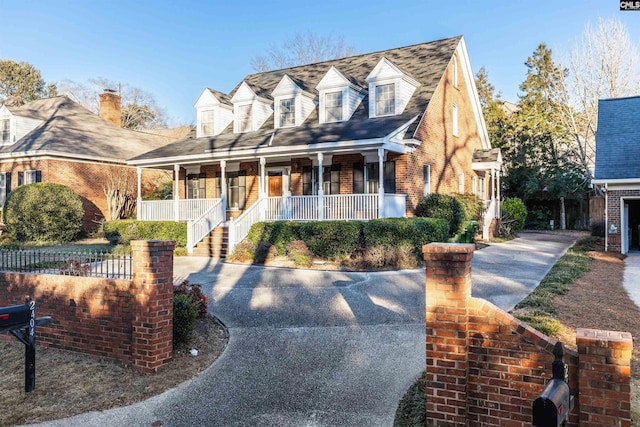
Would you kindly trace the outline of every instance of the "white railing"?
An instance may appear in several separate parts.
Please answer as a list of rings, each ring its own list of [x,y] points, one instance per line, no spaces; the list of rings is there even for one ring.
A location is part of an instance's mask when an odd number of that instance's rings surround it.
[[[189,220],[187,230],[187,252],[192,254],[194,246],[206,236],[216,227],[223,222],[223,211],[221,203],[222,199],[213,199],[216,201],[195,220]]]
[[[381,217],[386,218],[397,218],[406,216],[406,194],[385,194],[383,201],[383,207],[384,211]]]
[[[318,204],[318,196],[291,196],[287,197],[271,197],[267,198],[266,208],[264,218],[265,221],[289,220],[304,221],[313,221],[319,219]]]
[[[176,200],[140,201],[138,208],[138,219],[147,221],[170,220],[183,221],[192,220],[199,217],[222,199],[182,199],[178,201],[178,216],[176,219]]]
[[[228,230],[228,253],[231,254],[237,245],[241,241],[247,236],[252,225],[265,219],[263,215],[264,209],[265,199],[260,199],[250,207],[240,216],[237,219],[229,221]]]
[[[495,199],[492,199],[486,208],[483,220],[483,240],[488,241],[490,236],[489,235],[490,228],[493,218],[497,217],[496,212],[496,208],[497,204]]]
[[[345,195],[332,195],[324,196],[324,216],[326,220],[366,220],[379,218],[378,206],[379,194],[347,194]]]

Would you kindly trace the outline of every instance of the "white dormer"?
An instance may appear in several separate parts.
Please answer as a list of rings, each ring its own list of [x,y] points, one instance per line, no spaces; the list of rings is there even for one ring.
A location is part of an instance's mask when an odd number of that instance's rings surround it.
[[[401,114],[404,110],[415,90],[421,84],[407,75],[390,61],[383,57],[378,63],[365,80],[369,85],[369,115],[371,118],[376,117],[388,116]]]
[[[242,83],[231,99],[234,107],[234,133],[240,133],[258,130],[265,122],[272,113],[271,100],[257,95],[253,89],[245,82]]]
[[[274,100],[274,128],[292,127],[301,125],[315,108],[314,95],[304,90],[292,79],[285,74],[272,93]]]
[[[194,106],[197,112],[197,124],[196,137],[216,136],[221,133],[233,120],[233,108],[225,94],[208,89],[205,90],[198,99]]]
[[[349,120],[365,96],[366,91],[352,82],[333,65],[315,88],[319,91],[319,123],[337,122]]]
[[[16,114],[12,113],[6,105],[0,105],[0,146],[13,144],[18,141],[38,126],[42,124],[42,120],[27,117],[20,115],[19,108],[15,106]]]

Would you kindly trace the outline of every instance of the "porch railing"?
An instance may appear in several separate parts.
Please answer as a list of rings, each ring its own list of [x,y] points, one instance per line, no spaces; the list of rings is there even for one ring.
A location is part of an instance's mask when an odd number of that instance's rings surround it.
[[[267,202],[267,199],[260,199],[250,207],[240,216],[234,220],[230,220],[228,226],[228,253],[232,253],[236,246],[241,241],[247,236],[252,225],[258,222],[265,220],[263,213],[265,212],[264,206]]]
[[[482,227],[483,240],[488,241],[490,237],[489,235],[491,223],[493,219],[497,217],[497,205],[495,199],[491,199],[488,204],[485,211],[483,221],[483,229]]]
[[[141,201],[138,207],[138,219],[146,221],[172,220],[179,221],[185,221],[199,217],[222,199],[217,198],[212,199],[190,199],[178,200],[177,209],[175,200]]]
[[[206,236],[216,227],[224,221],[226,214],[223,210],[222,205],[222,199],[209,199],[215,201],[212,205],[194,220],[189,220],[187,228],[187,252],[192,254],[194,246]]]

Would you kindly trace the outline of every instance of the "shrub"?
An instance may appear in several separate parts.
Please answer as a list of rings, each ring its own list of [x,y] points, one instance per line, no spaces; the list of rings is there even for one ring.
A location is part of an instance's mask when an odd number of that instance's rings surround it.
[[[363,249],[361,254],[355,259],[354,264],[363,269],[397,268],[404,269],[418,267],[418,259],[411,245],[404,244],[397,247],[381,246],[368,247]]]
[[[287,244],[286,249],[288,257],[297,265],[308,267],[312,265],[311,258],[312,254],[304,241],[300,240],[296,240]]]
[[[188,295],[182,294],[174,295],[173,304],[174,317],[173,322],[173,333],[174,345],[182,343],[187,343],[191,334],[193,331],[196,319],[198,315],[198,305],[192,301]]]
[[[275,222],[262,222],[254,224],[251,228],[247,237],[248,241],[256,245],[261,242],[269,242],[275,246],[279,255],[286,255],[286,245],[292,242],[300,239],[300,230],[301,224],[296,222],[286,221],[277,221]]]
[[[187,295],[190,299],[193,302],[197,305],[198,311],[198,318],[203,318],[207,315],[208,311],[207,304],[208,298],[203,294],[202,288],[200,284],[191,284],[188,280],[184,280],[183,282],[178,285],[174,285],[174,295]]]
[[[255,250],[253,259],[256,264],[264,264],[267,260],[272,258],[277,255],[277,249],[271,243],[266,241],[262,241],[257,245]]]
[[[514,234],[518,232],[523,228],[527,215],[527,209],[521,199],[517,198],[506,198],[502,204],[502,216],[501,223],[505,226],[509,225],[510,231],[508,234]]]
[[[167,221],[148,221],[126,220],[115,220],[103,223],[103,231],[105,238],[127,244],[132,240],[171,240],[175,241],[177,247],[185,247],[187,243],[187,225],[185,222]]]
[[[479,221],[482,217],[484,209],[482,201],[476,196],[471,194],[457,194],[453,196],[459,203],[463,213],[463,221],[467,222],[470,221]]]
[[[478,231],[479,226],[477,221],[473,220],[471,221],[465,221],[463,224],[463,230],[457,237],[457,242],[462,243],[474,243],[475,239],[475,236]]]
[[[3,214],[4,222],[18,241],[68,242],[74,239],[80,232],[84,215],[84,210],[81,198],[69,187],[53,183],[37,183],[21,186],[10,193],[4,206]]]
[[[300,235],[312,252],[323,258],[332,259],[330,258],[341,257],[353,253],[360,248],[361,239],[361,223],[353,221],[323,221],[321,222],[311,222],[305,223],[300,226]]]
[[[550,219],[552,219],[552,214],[549,210],[543,209],[533,209],[527,211],[526,227],[529,229],[540,230],[544,230],[549,229],[550,225]]]
[[[426,218],[389,218],[387,219],[378,219],[365,222],[362,227],[363,231],[364,248],[370,248],[378,246],[387,247],[399,247],[403,245],[411,247],[413,252],[418,256],[421,254],[423,245],[433,242],[443,242],[448,240],[449,225],[444,219]]]
[[[449,236],[453,236],[460,231],[461,225],[464,219],[464,213],[460,203],[452,196],[441,194],[431,194],[420,201],[417,206],[415,213],[417,217],[441,218],[446,220],[449,224]]]
[[[605,235],[605,228],[606,228],[604,220],[595,220],[590,223],[591,232],[591,236],[604,237]]]
[[[235,248],[233,253],[228,258],[229,261],[243,263],[254,260],[254,255],[256,251],[256,245],[245,238],[244,240],[237,244]]]

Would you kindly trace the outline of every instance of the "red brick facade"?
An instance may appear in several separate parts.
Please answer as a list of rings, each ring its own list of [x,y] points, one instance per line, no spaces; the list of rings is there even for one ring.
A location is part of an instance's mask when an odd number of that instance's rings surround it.
[[[426,269],[426,336],[426,407],[428,424],[435,426],[498,426],[519,427],[530,426],[532,422],[532,404],[551,376],[552,350],[556,342],[486,301],[471,297],[471,263],[474,245],[446,244],[431,244],[423,247]],[[574,406],[568,418],[570,426],[630,426],[630,361],[632,349],[631,335],[627,333],[577,329],[577,352],[566,351],[564,359],[568,366],[568,383],[574,399]]]
[[[133,281],[49,275],[14,273],[0,273],[0,306],[23,304],[25,296],[31,296],[36,302],[36,316],[52,316],[54,322],[49,326],[36,328],[38,344],[122,361],[143,372],[154,372],[172,358],[173,320],[173,256],[174,242],[157,242],[133,241]]]
[[[621,234],[624,230],[621,230],[621,198],[640,199],[640,189],[631,189],[619,190],[609,189],[606,197],[607,215],[607,225],[608,251],[620,252],[622,247]],[[610,226],[615,224],[616,228],[616,233],[610,233]]]

